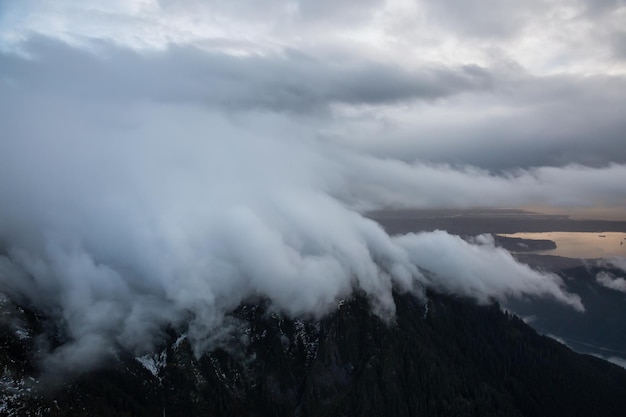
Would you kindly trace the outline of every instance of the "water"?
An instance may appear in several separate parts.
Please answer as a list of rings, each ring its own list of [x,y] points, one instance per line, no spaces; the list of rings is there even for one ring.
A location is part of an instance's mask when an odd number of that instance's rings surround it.
[[[591,233],[585,232],[543,232],[539,233],[526,233],[500,234],[500,236],[511,237],[534,240],[545,239],[554,241],[558,245],[556,249],[540,251],[533,251],[532,253],[552,255],[574,258],[597,258],[626,257],[626,233],[616,232],[595,232]]]

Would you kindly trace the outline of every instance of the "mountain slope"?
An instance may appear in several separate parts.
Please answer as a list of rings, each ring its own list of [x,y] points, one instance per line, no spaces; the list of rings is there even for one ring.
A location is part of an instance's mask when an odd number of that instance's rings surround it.
[[[238,329],[222,347],[196,360],[184,335],[170,331],[159,353],[137,359],[122,352],[106,368],[83,374],[66,383],[52,383],[49,378],[37,378],[36,353],[46,321],[25,309],[4,302],[0,356],[4,370],[1,382],[5,386],[0,401],[0,415],[103,416],[107,415],[150,416],[159,415],[202,416],[371,416],[384,415],[407,416],[585,416],[589,415],[620,416],[626,406],[626,371],[596,358],[577,354],[555,341],[539,335],[516,317],[502,312],[497,305],[478,306],[468,301],[430,293],[427,305],[409,295],[396,295],[397,315],[394,323],[386,323],[371,314],[367,301],[359,297],[343,303],[337,311],[320,322],[287,319],[269,311],[263,304],[243,306],[233,313],[232,320],[238,323]]]

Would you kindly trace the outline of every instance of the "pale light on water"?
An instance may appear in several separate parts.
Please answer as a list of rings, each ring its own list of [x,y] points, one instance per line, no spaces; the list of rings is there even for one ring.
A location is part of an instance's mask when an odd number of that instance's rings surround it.
[[[626,257],[626,233],[616,232],[553,232],[523,233],[504,234],[499,234],[499,236],[510,237],[534,240],[553,240],[557,245],[556,249],[539,251],[533,251],[532,253],[544,254],[575,258],[608,258],[617,256]]]

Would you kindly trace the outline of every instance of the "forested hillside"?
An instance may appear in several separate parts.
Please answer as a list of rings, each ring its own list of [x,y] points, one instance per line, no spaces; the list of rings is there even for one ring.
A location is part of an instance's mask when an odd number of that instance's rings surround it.
[[[170,330],[159,353],[138,359],[119,351],[117,360],[101,369],[72,377],[69,381],[55,381],[50,375],[42,377],[37,366],[37,350],[49,325],[44,318],[5,300],[3,307],[0,353],[3,369],[0,415],[93,416],[233,416],[590,416],[621,416],[626,408],[626,370],[596,358],[577,354],[552,339],[539,335],[518,318],[502,311],[497,305],[479,306],[465,300],[430,293],[426,304],[410,295],[396,295],[397,313],[395,322],[385,323],[371,313],[367,301],[360,297],[344,302],[335,313],[319,322],[287,319],[271,312],[262,304],[243,306],[233,313],[233,321],[240,324],[224,347],[196,359],[185,336]]]

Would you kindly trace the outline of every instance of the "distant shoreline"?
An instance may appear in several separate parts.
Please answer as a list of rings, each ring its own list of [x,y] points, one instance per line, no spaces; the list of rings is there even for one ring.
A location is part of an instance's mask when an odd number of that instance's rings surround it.
[[[442,230],[463,237],[469,237],[487,233],[492,234],[497,245],[509,250],[516,259],[529,265],[554,271],[600,262],[599,258],[594,257],[580,258],[568,257],[545,253],[556,247],[556,242],[546,239],[537,240],[525,239],[513,240],[496,235],[500,234],[556,232],[587,232],[600,234],[614,232],[626,233],[626,221],[608,220],[590,220],[572,219],[568,215],[537,213],[519,209],[481,209],[416,209],[382,210],[366,213],[367,217],[379,223],[387,233],[394,235]],[[527,251],[519,251],[519,243],[527,245]]]
[[[538,213],[519,209],[391,209],[368,212],[365,216],[377,222],[391,235],[438,230],[445,230],[452,234],[464,236],[471,236],[486,233],[496,234],[501,233],[506,234],[524,232],[591,232],[595,233],[616,232],[626,232],[626,221],[612,220],[573,219],[567,215]]]

